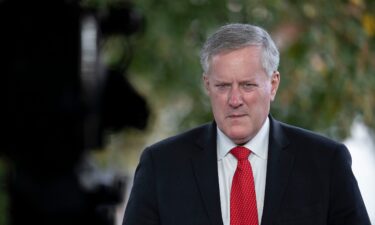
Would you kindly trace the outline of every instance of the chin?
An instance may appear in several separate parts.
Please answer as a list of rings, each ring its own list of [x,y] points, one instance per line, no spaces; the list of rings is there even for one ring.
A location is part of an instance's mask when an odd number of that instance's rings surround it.
[[[243,144],[247,142],[252,138],[249,137],[251,136],[247,134],[249,133],[234,131],[229,133],[231,134],[227,136],[235,143],[238,144]]]
[[[230,139],[237,145],[242,145],[246,144],[249,140],[248,138],[241,138],[239,139]]]

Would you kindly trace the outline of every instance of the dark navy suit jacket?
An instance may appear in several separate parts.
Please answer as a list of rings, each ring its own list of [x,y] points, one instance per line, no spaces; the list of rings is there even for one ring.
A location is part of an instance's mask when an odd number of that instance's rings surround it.
[[[336,142],[317,134],[279,122],[270,117],[270,132],[264,208],[261,225],[371,225],[355,178],[351,169],[351,157],[346,147],[342,144]],[[133,185],[124,216],[123,225],[222,225],[217,165],[216,140],[216,124],[212,123],[191,130],[179,135],[164,140],[149,147],[143,152],[135,174]]]

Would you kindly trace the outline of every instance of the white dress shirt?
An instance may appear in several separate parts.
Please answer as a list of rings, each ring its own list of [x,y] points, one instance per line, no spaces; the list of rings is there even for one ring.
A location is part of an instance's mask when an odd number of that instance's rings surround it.
[[[230,152],[231,149],[237,145],[230,140],[218,127],[217,129],[217,147],[218,169],[220,196],[221,209],[224,225],[230,225],[230,192],[233,178],[237,165],[237,160]],[[263,211],[267,164],[269,136],[269,118],[267,118],[259,132],[247,143],[244,146],[252,151],[249,158],[252,168],[254,179],[256,195],[258,215],[259,225],[261,220]]]

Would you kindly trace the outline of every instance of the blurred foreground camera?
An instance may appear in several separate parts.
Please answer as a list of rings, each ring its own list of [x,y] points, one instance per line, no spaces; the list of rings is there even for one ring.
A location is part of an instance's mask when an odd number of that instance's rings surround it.
[[[108,131],[117,131],[126,127],[145,128],[149,113],[146,101],[126,79],[126,66],[121,65],[108,69],[102,61],[100,45],[103,39],[113,34],[128,36],[143,29],[143,18],[129,2],[118,2],[104,11],[93,8],[83,7],[79,1],[60,0],[46,1],[4,0],[0,2],[0,24],[1,30],[0,45],[1,75],[5,77],[6,91],[6,116],[3,117],[7,135],[4,148],[0,152],[11,164],[8,176],[8,185],[10,204],[10,224],[114,224],[114,207],[123,201],[126,180],[121,175],[114,173],[104,175],[97,167],[87,160],[88,151],[102,147],[104,133]]]

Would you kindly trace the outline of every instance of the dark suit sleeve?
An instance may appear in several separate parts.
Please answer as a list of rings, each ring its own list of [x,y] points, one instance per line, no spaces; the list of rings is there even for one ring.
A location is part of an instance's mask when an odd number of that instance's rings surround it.
[[[351,157],[347,148],[343,145],[339,145],[333,156],[331,167],[331,181],[330,188],[330,201],[328,219],[328,225],[370,225],[369,218],[356,180],[351,169]]]
[[[156,189],[155,178],[155,172],[151,152],[148,148],[142,154],[134,176],[134,181],[132,189],[126,208],[124,216],[123,225],[156,225],[160,224],[159,220],[159,215],[157,207]]]

